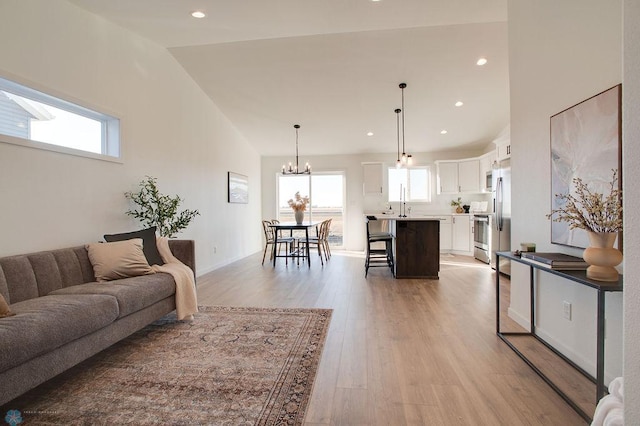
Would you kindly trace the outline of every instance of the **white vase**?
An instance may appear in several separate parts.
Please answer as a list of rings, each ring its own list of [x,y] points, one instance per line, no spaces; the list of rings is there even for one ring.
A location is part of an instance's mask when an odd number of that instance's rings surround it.
[[[584,260],[590,265],[586,270],[587,277],[594,280],[611,282],[618,281],[618,272],[615,267],[622,262],[623,256],[621,252],[612,247],[618,233],[606,233],[588,232],[590,245],[583,253]]]
[[[302,223],[304,219],[304,211],[300,210],[296,210],[294,213],[295,217],[295,220],[297,224],[302,224]]]

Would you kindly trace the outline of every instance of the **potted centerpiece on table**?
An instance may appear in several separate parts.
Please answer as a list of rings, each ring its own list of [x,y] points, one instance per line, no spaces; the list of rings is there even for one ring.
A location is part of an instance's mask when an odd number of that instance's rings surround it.
[[[622,262],[623,257],[621,252],[613,247],[616,237],[623,227],[621,192],[617,186],[618,178],[616,169],[612,169],[612,179],[609,185],[609,194],[605,197],[603,193],[594,192],[579,178],[573,178],[574,189],[573,193],[556,194],[556,198],[560,201],[560,208],[552,210],[546,217],[558,222],[569,222],[569,229],[584,229],[588,234],[590,245],[583,253],[584,260],[590,265],[587,270],[587,277],[598,281],[618,281],[618,272],[614,267]]]
[[[309,204],[310,200],[308,196],[302,197],[299,192],[296,192],[293,199],[288,200],[288,205],[294,210],[295,220],[297,224],[302,224],[304,217],[304,212]]]

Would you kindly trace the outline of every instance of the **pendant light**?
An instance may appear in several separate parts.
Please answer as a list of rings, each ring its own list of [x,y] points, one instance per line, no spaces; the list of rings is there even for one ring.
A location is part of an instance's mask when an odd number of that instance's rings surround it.
[[[303,174],[311,174],[311,168],[308,162],[306,164],[304,170],[300,170],[298,162],[299,161],[298,150],[298,130],[300,127],[300,125],[296,124],[294,126],[296,134],[295,142],[296,144],[295,167],[290,161],[288,167],[282,166],[282,174],[292,174],[296,175]]]
[[[400,157],[400,124],[399,126],[400,117],[399,115],[401,111],[401,109],[397,108],[399,109],[395,109],[396,117],[397,139],[397,155],[396,168],[401,168],[402,164]]]
[[[404,114],[405,116],[404,97],[404,90],[408,85],[405,83],[399,83],[399,87],[401,90],[401,96],[402,96],[401,100],[402,118],[402,155],[401,160],[403,165],[412,165],[412,154],[406,154],[405,145],[405,121]]]

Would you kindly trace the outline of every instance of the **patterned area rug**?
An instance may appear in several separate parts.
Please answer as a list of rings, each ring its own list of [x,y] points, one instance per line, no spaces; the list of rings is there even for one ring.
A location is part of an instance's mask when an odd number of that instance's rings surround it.
[[[328,328],[332,310],[210,307],[203,307],[192,323],[176,321],[174,314],[167,316],[70,370],[13,401],[7,409],[19,410],[24,424],[87,425],[105,424],[224,425],[302,425]]]

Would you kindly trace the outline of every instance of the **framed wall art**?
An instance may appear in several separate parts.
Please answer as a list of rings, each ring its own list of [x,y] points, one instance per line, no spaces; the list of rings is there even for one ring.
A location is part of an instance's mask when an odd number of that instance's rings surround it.
[[[551,209],[558,209],[561,201],[556,198],[556,194],[566,194],[574,190],[573,179],[580,178],[594,191],[608,195],[613,169],[618,169],[618,183],[620,190],[622,182],[621,145],[621,85],[617,85],[552,116],[550,122],[551,166]],[[581,248],[589,247],[587,232],[581,229],[569,229],[569,223],[551,221],[551,243]],[[618,247],[621,248],[621,235],[618,235]]]
[[[248,178],[247,176],[232,172],[228,172],[228,203],[235,203],[248,204]]]

